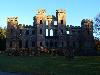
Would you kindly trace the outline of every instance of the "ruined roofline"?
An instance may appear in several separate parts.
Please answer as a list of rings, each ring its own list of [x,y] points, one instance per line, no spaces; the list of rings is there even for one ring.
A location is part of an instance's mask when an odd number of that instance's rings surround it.
[[[32,25],[22,24],[17,25],[20,26],[24,28],[32,28],[33,26]]]

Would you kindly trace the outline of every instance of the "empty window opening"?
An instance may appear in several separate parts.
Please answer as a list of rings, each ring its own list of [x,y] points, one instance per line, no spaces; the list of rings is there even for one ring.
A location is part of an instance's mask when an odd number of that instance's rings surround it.
[[[32,35],[36,34],[35,33],[34,29],[33,31],[32,29]]]
[[[63,24],[63,20],[61,20],[61,24]]]
[[[32,41],[32,47],[35,47],[35,43],[36,42]]]
[[[67,31],[67,34],[69,34],[69,31]]]
[[[40,34],[42,34],[42,29],[40,29]]]
[[[15,21],[17,21],[16,19]]]
[[[22,48],[22,41],[20,39],[19,44],[19,48]]]
[[[12,47],[12,40],[10,43],[10,47]]]
[[[64,44],[63,43],[62,41],[62,48]]]
[[[46,21],[46,25],[48,25],[48,21]]]
[[[40,20],[40,24],[42,24],[42,20]]]
[[[88,35],[90,35],[90,31],[88,30],[87,29]]]
[[[67,41],[67,47],[71,46],[69,45],[69,41]]]
[[[25,44],[25,48],[28,48],[28,41],[26,41]]]
[[[55,42],[55,47],[57,47],[57,42]]]
[[[48,36],[48,29],[46,29],[46,36]]]
[[[29,35],[29,30],[26,30],[26,35]]]
[[[40,46],[42,46],[42,42],[40,42]]]
[[[53,36],[53,29],[50,29],[50,36]]]
[[[54,21],[54,25],[57,25],[57,21]]]
[[[50,41],[50,47],[53,47],[53,43],[54,42]]]
[[[76,42],[73,42],[73,46],[74,48],[76,44],[74,43]]]
[[[55,35],[57,35],[57,29],[55,29]]]
[[[22,30],[20,28],[20,34],[22,34]]]
[[[61,33],[63,34],[63,29],[61,29]]]
[[[48,47],[48,42],[46,42],[46,46]]]

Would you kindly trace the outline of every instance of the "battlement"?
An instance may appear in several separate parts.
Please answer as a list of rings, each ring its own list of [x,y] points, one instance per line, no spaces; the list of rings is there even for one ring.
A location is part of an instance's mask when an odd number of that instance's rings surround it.
[[[38,9],[38,15],[41,14],[39,15],[44,14],[46,13],[46,10],[44,9]]]
[[[93,20],[89,19],[83,19],[81,22],[81,26],[83,24],[87,24],[92,23],[93,25]]]
[[[62,9],[59,9],[55,11],[58,13],[66,13],[66,10]]]
[[[18,21],[18,17],[8,17],[7,20],[7,22],[16,21]]]

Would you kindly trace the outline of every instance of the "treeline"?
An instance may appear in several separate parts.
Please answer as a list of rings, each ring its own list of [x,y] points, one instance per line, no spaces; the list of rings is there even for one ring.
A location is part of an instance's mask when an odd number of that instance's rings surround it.
[[[5,51],[6,47],[6,27],[2,28],[0,26],[0,51]]]

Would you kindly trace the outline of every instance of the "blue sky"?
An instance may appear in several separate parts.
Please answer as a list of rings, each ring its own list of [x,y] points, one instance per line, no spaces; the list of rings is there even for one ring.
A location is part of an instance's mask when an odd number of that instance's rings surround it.
[[[46,9],[47,16],[48,15],[55,15],[56,11],[56,9],[61,9],[61,8],[66,10],[67,16],[67,25],[80,25],[82,19],[87,18],[94,19],[94,18],[100,11],[100,0],[0,0],[0,27],[3,27],[7,25],[6,22],[7,17],[14,16],[18,16],[19,18],[19,23],[25,24],[29,24],[32,25],[33,20],[33,16],[37,15],[36,14],[37,9],[42,8]]]

